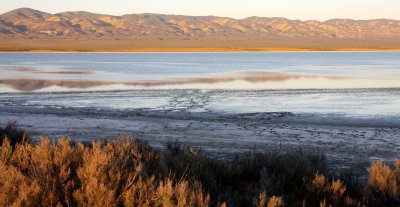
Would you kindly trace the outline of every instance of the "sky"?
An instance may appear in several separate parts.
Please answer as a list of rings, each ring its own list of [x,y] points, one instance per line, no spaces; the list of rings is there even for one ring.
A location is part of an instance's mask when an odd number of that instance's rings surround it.
[[[22,7],[27,7],[52,13],[67,11],[86,11],[105,14],[118,15],[136,13],[155,13],[170,14],[193,15],[199,16],[204,15],[211,15],[238,18],[243,18],[251,16],[270,17],[285,17],[290,19],[311,20],[325,20],[335,18],[368,19],[384,18],[400,20],[400,0],[272,0],[179,0],[0,0],[0,13],[4,13],[11,10]]]

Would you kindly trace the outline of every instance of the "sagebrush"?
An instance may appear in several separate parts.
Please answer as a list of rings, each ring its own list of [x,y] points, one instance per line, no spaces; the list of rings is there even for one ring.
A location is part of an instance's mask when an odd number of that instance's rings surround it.
[[[112,140],[94,141],[90,144],[75,143],[66,138],[55,140],[44,138],[34,144],[27,133],[18,129],[14,122],[0,130],[1,145],[0,150],[0,206],[205,206],[262,206],[266,207],[299,206],[399,206],[400,190],[400,160],[396,160],[394,165],[390,166],[381,162],[375,163],[367,170],[370,175],[368,180],[364,185],[333,177],[322,154],[305,152],[301,150],[287,151],[274,150],[262,153],[250,153],[241,154],[230,160],[221,160],[204,155],[200,150],[182,146],[178,143],[169,143],[163,151],[154,149],[144,142],[126,137],[120,137]]]

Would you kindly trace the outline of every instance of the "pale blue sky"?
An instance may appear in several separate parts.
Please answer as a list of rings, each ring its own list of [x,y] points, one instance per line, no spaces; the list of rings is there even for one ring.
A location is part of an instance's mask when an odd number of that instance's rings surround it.
[[[400,0],[297,0],[195,0],[96,0],[0,0],[0,13],[21,7],[28,7],[52,13],[67,11],[78,11],[83,10],[98,13],[117,15],[133,13],[155,13],[172,14],[195,15],[209,15],[224,16],[238,18],[242,18],[250,16],[275,17],[286,17],[292,19],[310,20],[308,19],[324,20],[334,18],[368,19],[381,18],[400,19]]]

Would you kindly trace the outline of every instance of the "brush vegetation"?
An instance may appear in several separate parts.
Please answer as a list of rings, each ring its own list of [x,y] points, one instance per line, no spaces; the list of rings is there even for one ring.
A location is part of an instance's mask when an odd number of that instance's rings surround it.
[[[147,143],[127,137],[120,137],[112,140],[94,141],[90,143],[77,143],[65,138],[54,140],[43,138],[37,142],[30,141],[28,133],[18,130],[14,122],[0,129],[0,206],[149,206],[245,206],[268,207],[297,206],[325,207],[334,206],[400,206],[400,160],[396,160],[394,164],[390,166],[381,162],[374,163],[368,168],[369,178],[363,183],[349,176],[334,177],[327,167],[323,154],[305,152],[300,150],[285,152],[274,150],[263,153],[251,152],[239,155],[230,160],[221,160],[206,156],[199,150],[182,146],[178,143],[169,143],[164,150],[153,149]]]

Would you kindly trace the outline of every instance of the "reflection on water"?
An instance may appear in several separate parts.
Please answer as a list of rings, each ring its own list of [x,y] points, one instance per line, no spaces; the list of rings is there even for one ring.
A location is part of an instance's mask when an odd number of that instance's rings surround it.
[[[366,79],[358,78],[327,76],[307,75],[303,75],[283,73],[261,72],[251,72],[240,72],[229,75],[204,78],[177,78],[161,80],[149,80],[125,82],[96,81],[80,80],[46,80],[24,79],[12,79],[0,80],[0,85],[3,85],[3,92],[8,92],[12,89],[19,91],[26,92],[39,91],[44,92],[59,91],[112,90],[143,89],[228,89],[237,90],[244,89],[248,90],[255,89],[312,89],[367,88],[385,88],[400,87],[400,81],[394,80]]]
[[[12,72],[18,72],[36,74],[49,74],[58,75],[56,74],[63,75],[85,75],[94,74],[94,72],[92,71],[75,71],[55,70],[48,70],[40,68],[29,67],[13,66],[2,66],[4,67],[0,67],[0,70]]]
[[[66,80],[37,80],[21,79],[18,79],[14,80],[0,80],[0,84],[6,85],[3,87],[11,87],[11,88],[19,91],[28,92],[35,91],[41,89],[49,88],[51,92],[51,87],[55,86],[64,88],[66,89],[71,88],[86,89],[102,85],[107,85],[112,83],[104,82],[80,81]],[[3,89],[6,90],[8,89]]]
[[[67,91],[100,90],[149,89],[178,89],[193,88],[216,89],[288,89],[311,88],[376,88],[399,87],[400,77],[400,52],[313,52],[243,53],[0,53],[0,92],[31,91]]]
[[[240,72],[229,75],[204,78],[177,78],[162,80],[150,80],[142,81],[120,82],[98,81],[74,80],[46,80],[22,79],[0,80],[0,83],[15,90],[26,92],[37,91],[42,91],[62,90],[66,91],[73,90],[89,90],[126,89],[313,89],[336,88],[377,88],[400,87],[400,81],[390,80],[368,79],[328,76],[306,75],[302,75],[283,73],[261,72],[251,72]]]
[[[229,74],[239,71],[253,71],[330,76],[348,76],[358,78],[378,78],[390,79],[394,76],[400,74],[400,52],[308,52],[250,53],[241,53],[0,53],[0,67],[33,69],[43,71],[87,71],[93,73],[89,75],[53,74],[40,74],[40,79],[79,79],[109,81],[160,80],[181,77],[212,77]],[[5,71],[0,69],[0,78],[5,79],[37,79],[34,74],[21,71]]]

